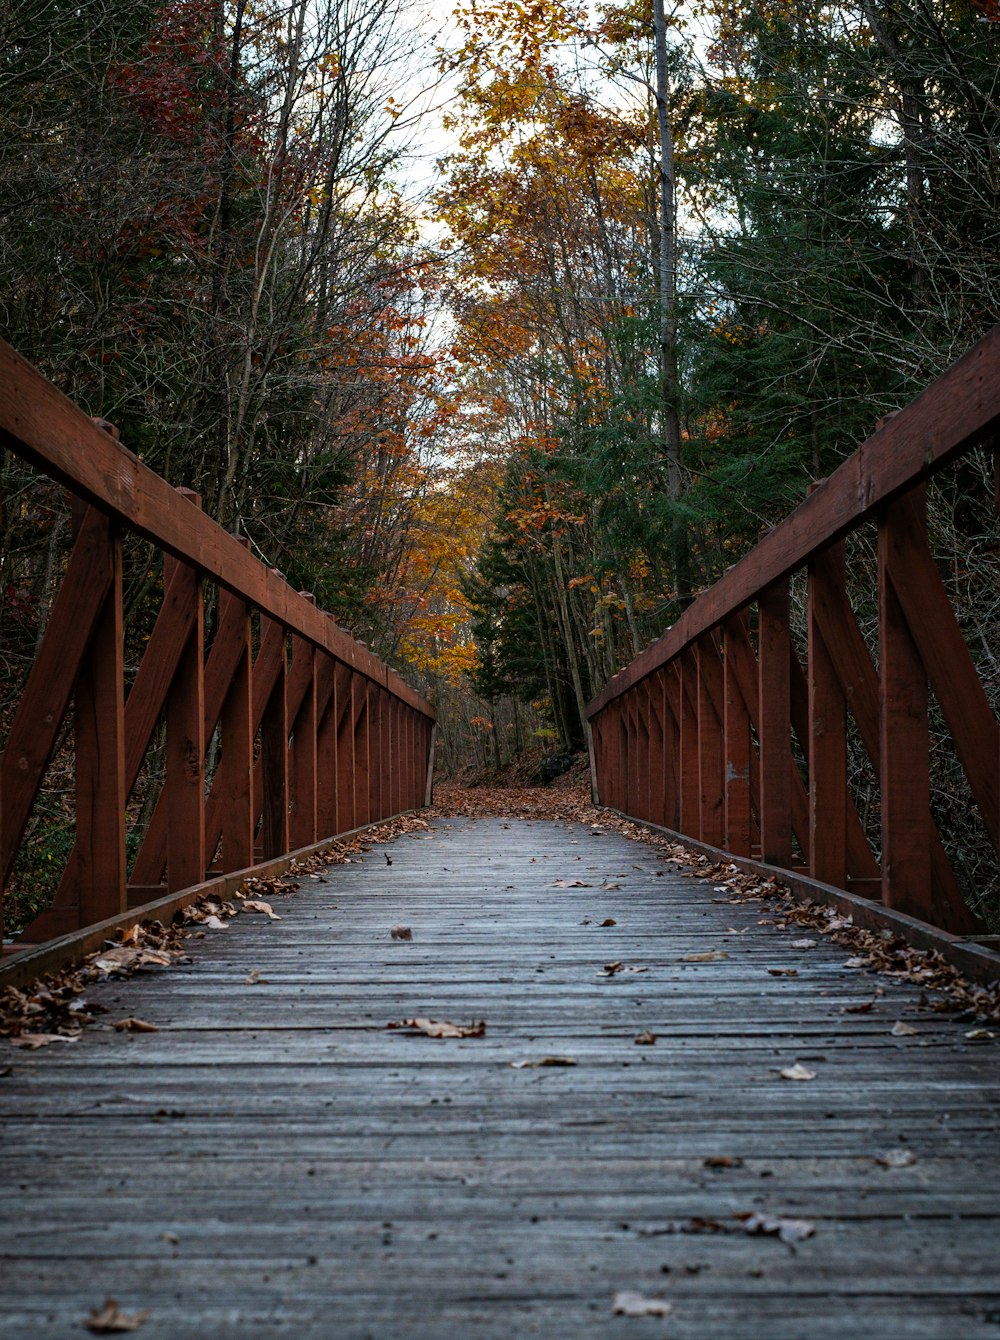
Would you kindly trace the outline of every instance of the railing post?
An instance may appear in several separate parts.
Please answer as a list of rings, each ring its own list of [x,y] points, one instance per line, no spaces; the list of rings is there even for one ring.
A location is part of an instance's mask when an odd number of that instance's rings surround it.
[[[421,738],[424,742],[426,763],[426,783],[424,793],[424,804],[430,806],[433,802],[433,791],[436,747],[437,729],[437,721],[431,721],[425,718],[421,718],[422,726]]]
[[[167,890],[172,892],[203,882],[206,867],[205,840],[204,640],[203,581],[200,573],[166,554],[164,560],[164,589],[168,588],[175,572],[182,569],[194,612],[193,627],[185,643],[166,701],[166,767],[165,786],[167,798]],[[200,499],[189,490],[179,489],[181,494],[200,507]]]
[[[292,675],[302,675],[307,681],[305,691],[293,721],[289,723],[291,731],[289,767],[289,843],[291,850],[311,845],[317,840],[317,744],[316,653],[314,645],[303,638],[292,635]]]
[[[761,592],[758,601],[759,627],[758,634],[759,698],[758,723],[760,758],[760,819],[762,860],[786,868],[792,865],[791,818],[791,787],[792,777],[790,677],[789,582],[781,581]]]
[[[221,716],[221,763],[216,775],[222,785],[212,788],[213,798],[217,790],[222,844],[222,868],[229,871],[246,868],[253,863],[254,831],[253,793],[253,763],[252,650],[250,610],[241,598],[219,588],[219,629],[235,626],[235,637],[238,641],[238,658],[223,705]]]
[[[695,657],[697,672],[698,714],[699,816],[699,835],[702,841],[715,846],[720,846],[724,838],[724,799],[725,785],[722,718],[717,705],[723,702],[722,676],[718,661],[718,654],[712,635],[707,633],[695,644]]]
[[[736,658],[740,653],[737,641],[746,644],[749,640],[746,611],[727,620],[722,629],[723,661],[725,804],[725,846],[736,855],[751,856],[751,783],[752,751],[750,715],[739,685]]]
[[[845,548],[841,541],[824,552],[822,563],[809,563],[807,596],[808,680],[809,838],[810,876],[840,888],[847,888],[848,777],[847,772],[846,703],[822,630],[818,610],[825,594],[826,572],[832,567],[842,581],[845,565]]]
[[[662,668],[655,671],[648,679],[647,700],[648,746],[649,821],[661,826],[667,825],[667,790],[665,782],[666,759],[665,754],[667,737],[664,674]]]
[[[362,675],[353,672],[353,729],[354,745],[353,760],[354,826],[363,826],[371,821],[369,780],[371,767],[370,746],[370,682]]]
[[[335,672],[337,663],[325,652],[317,651],[316,684],[317,740],[316,746],[317,764],[317,788],[316,811],[317,839],[332,837],[337,831],[338,818],[337,713]]]
[[[288,806],[289,732],[287,714],[287,688],[288,674],[286,636],[283,626],[272,620],[261,617],[261,638],[262,644],[268,632],[279,638],[279,652],[276,677],[264,710],[260,731],[259,798],[255,795],[255,807],[261,814],[262,859],[272,859],[288,850]]]
[[[120,539],[109,520],[100,518],[111,584],[93,631],[76,684],[74,725],[76,761],[76,820],[75,869],[78,892],[78,925],[82,927],[127,910],[125,845],[124,640],[122,601],[122,556]]]
[[[644,820],[650,818],[650,719],[649,686],[648,680],[644,680],[635,686],[632,693],[634,700],[634,733],[635,747],[633,769],[635,785],[635,814]]]
[[[335,668],[336,717],[337,807],[336,831],[341,833],[355,828],[354,761],[355,710],[353,696],[354,676],[349,666],[337,661]]]
[[[898,523],[905,524],[905,516],[897,519],[896,504],[887,504],[878,522],[878,552],[881,803],[883,903],[930,921],[935,920],[931,876],[931,827],[928,821],[930,796],[927,676],[893,585],[890,568]]]
[[[698,719],[698,694],[697,669],[690,649],[686,648],[677,659],[680,685],[679,697],[680,719],[680,793],[679,830],[687,835],[701,839],[700,769]]]
[[[369,796],[368,821],[376,821],[384,816],[382,801],[384,770],[383,745],[383,720],[384,696],[381,687],[373,681],[369,681],[367,689],[368,749],[369,770],[368,774]]]
[[[681,710],[679,669],[676,661],[671,661],[663,669],[663,696],[665,739],[664,747],[665,761],[664,776],[665,798],[665,825],[675,831],[680,831],[680,716]]]

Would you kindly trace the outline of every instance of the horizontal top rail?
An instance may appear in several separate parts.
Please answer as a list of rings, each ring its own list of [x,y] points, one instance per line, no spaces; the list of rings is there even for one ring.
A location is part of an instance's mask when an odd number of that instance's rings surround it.
[[[161,477],[99,427],[8,344],[0,340],[0,441],[74,492],[184,562],[202,570],[228,590],[432,719],[436,716],[431,705],[378,657],[335,624],[331,617],[293,590],[279,573],[252,557],[238,540],[197,509]]]
[[[822,484],[804,502],[683,612],[678,621],[609,681],[586,708],[588,719],[669,661],[698,638],[753,601],[764,590],[803,566],[809,559],[850,532],[897,493],[929,477],[956,456],[981,442],[1000,425],[1000,380],[994,373],[1000,362],[1000,329],[998,325],[910,404],[893,416]]]

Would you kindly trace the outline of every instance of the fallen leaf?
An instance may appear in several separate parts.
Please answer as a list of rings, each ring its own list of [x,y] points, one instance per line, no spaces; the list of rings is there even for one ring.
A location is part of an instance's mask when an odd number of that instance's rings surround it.
[[[985,1028],[975,1028],[965,1033],[964,1037],[968,1040],[976,1042],[986,1042],[994,1040],[997,1034]]]
[[[553,882],[551,887],[564,888],[587,888],[592,886],[580,880],[574,880],[558,879]]]
[[[720,1169],[726,1168],[743,1167],[743,1162],[742,1158],[724,1155],[718,1155],[716,1156],[710,1156],[703,1159],[703,1166],[707,1168]]]
[[[767,970],[769,975],[777,977],[798,977],[798,970],[791,968],[769,968]]]
[[[160,1240],[169,1244],[174,1245],[179,1244],[180,1239],[176,1233],[170,1231],[166,1231],[160,1235]]]
[[[244,984],[250,985],[267,984],[267,979],[261,976],[260,970],[255,968],[251,970],[244,980]]]
[[[800,1063],[795,1063],[794,1065],[783,1069],[779,1072],[782,1078],[795,1081],[804,1081],[816,1079],[816,1074]]]
[[[843,1008],[845,1013],[863,1013],[872,1011],[877,1000],[873,999],[872,1000]]]
[[[612,977],[620,973],[631,974],[644,973],[650,970],[645,966],[627,966],[620,961],[615,961],[611,963],[605,964],[602,970],[598,971],[597,975],[604,977]]]
[[[137,1331],[149,1314],[149,1308],[133,1314],[122,1313],[115,1299],[108,1297],[100,1310],[92,1309],[85,1324],[92,1333],[103,1334]]]
[[[76,1040],[76,1036],[50,1033],[23,1033],[18,1036],[9,1038],[11,1045],[31,1049],[37,1049],[55,1042],[71,1042]]]
[[[737,1226],[724,1224],[718,1220],[698,1216],[685,1220],[675,1220],[660,1224],[640,1226],[636,1230],[639,1236],[646,1237],[677,1234],[688,1234],[695,1235],[713,1233],[723,1233],[737,1231]]]
[[[414,1018],[387,1022],[386,1029],[404,1029],[424,1034],[429,1037],[438,1038],[463,1038],[484,1036],[486,1029],[485,1020],[475,1021],[469,1026],[458,1026],[446,1021],[435,1021],[428,1018]]]
[[[651,1045],[655,1044],[657,1040],[657,1036],[648,1030],[646,1030],[635,1038],[633,1042],[637,1045]]]
[[[268,902],[258,899],[242,899],[242,910],[260,912],[272,920],[280,920],[281,918],[274,912],[272,907]],[[206,924],[212,925],[213,920],[210,916]]]
[[[103,972],[109,973],[131,967],[138,963],[139,957],[139,951],[131,946],[122,945],[101,953],[99,957],[93,959],[93,966]]]
[[[413,937],[412,931],[409,926],[401,925],[395,925],[390,928],[390,938],[397,941],[412,941]]]
[[[817,942],[815,940],[807,939],[800,939],[791,942],[791,947],[796,949],[807,950],[816,947]]]
[[[752,1235],[775,1235],[783,1242],[790,1245],[813,1236],[816,1228],[811,1222],[800,1219],[789,1219],[769,1216],[758,1213],[736,1216],[742,1220],[744,1231]]]
[[[611,1310],[612,1314],[632,1317],[655,1316],[669,1317],[673,1310],[673,1305],[665,1300],[644,1296],[636,1291],[618,1291],[614,1296]]]
[[[159,1031],[158,1026],[134,1017],[126,1017],[114,1023],[113,1026],[116,1031],[141,1032],[154,1032]]]
[[[228,929],[228,923],[223,921],[216,914],[210,914],[204,918],[203,924],[209,928],[214,929]]]
[[[569,1056],[556,1056],[552,1055],[530,1060],[523,1060],[512,1062],[510,1067],[519,1069],[526,1068],[557,1067],[577,1066],[576,1058]]]
[[[860,956],[853,956],[844,962],[843,967],[848,968],[863,968],[869,966],[871,961],[869,955],[862,955]]]
[[[617,925],[616,919],[608,917],[601,922],[599,926],[605,927],[609,927]]]
[[[392,866],[393,862],[391,857],[387,854],[385,854],[385,858],[387,866]]]
[[[826,928],[832,931],[848,929],[853,927],[853,916],[842,917],[835,914],[831,911],[827,918]]]
[[[728,951],[715,950],[713,951],[691,953],[681,957],[678,961],[683,962],[708,962],[724,960],[729,958]]]
[[[909,1036],[916,1036],[918,1030],[902,1021],[897,1021],[893,1026],[891,1030],[891,1034],[898,1037]]]
[[[909,1149],[893,1149],[884,1153],[874,1156],[874,1162],[887,1168],[894,1169],[911,1166],[917,1162],[917,1156]]]

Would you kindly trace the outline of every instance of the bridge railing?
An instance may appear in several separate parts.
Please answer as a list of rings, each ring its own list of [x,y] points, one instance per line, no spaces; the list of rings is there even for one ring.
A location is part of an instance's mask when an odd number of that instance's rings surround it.
[[[589,706],[599,798],[606,805],[706,844],[861,895],[957,935],[983,934],[964,899],[932,811],[929,716],[929,685],[952,740],[985,840],[1000,853],[1000,728],[928,543],[926,485],[931,476],[978,448],[984,448],[995,472],[1000,409],[1000,330],[999,326],[918,398],[887,421],[788,517],[684,611],[677,623],[611,680]],[[845,558],[845,539],[864,525],[876,529],[873,588],[863,596],[866,616],[877,610],[877,643],[871,649],[855,611]],[[849,778],[849,752],[866,752],[877,789],[864,817]],[[984,662],[996,676],[996,628],[986,629]],[[996,559],[995,508],[1000,507],[1000,482],[990,506]]]
[[[71,492],[73,544],[48,621],[9,720],[0,770],[0,854],[6,887],[54,755],[74,800],[75,832],[50,905],[36,915],[7,953],[118,918],[225,876],[318,844],[325,839],[425,804],[433,737],[434,709],[394,672],[275,572],[251,556],[244,543],[203,515],[193,494],[173,488],[79,410],[8,346],[0,343],[0,443]],[[123,608],[123,536],[136,533],[162,555],[162,596],[135,664],[126,665],[126,617]],[[134,795],[142,791],[141,820]]]

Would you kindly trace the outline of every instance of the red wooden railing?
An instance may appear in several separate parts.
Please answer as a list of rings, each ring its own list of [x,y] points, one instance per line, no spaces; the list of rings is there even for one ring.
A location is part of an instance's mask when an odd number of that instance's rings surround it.
[[[13,714],[0,767],[0,852],[6,885],[53,752],[68,720],[75,765],[75,843],[51,906],[26,927],[21,944],[62,936],[202,885],[214,876],[244,869],[426,803],[435,714],[427,702],[278,574],[250,556],[244,544],[202,514],[192,493],[175,490],[81,412],[16,353],[0,341],[0,441],[72,493],[75,542],[39,649]],[[127,693],[124,658],[122,534],[130,529],[163,551],[163,601]],[[130,796],[144,771],[146,824],[130,872],[126,857]],[[164,741],[163,783],[149,777],[148,754],[155,736]]]
[[[928,545],[925,480],[978,446],[995,453],[1000,416],[1000,332],[999,326],[923,394],[891,419],[785,520],[684,612],[676,624],[613,679],[590,705],[599,798],[605,805],[709,845],[861,895],[958,935],[982,932],[968,910],[931,811],[927,682],[935,695],[989,842],[1000,852],[1000,730]],[[874,659],[849,599],[844,538],[867,523],[877,529],[876,577],[868,603],[877,607],[877,654]],[[848,778],[849,717],[877,778],[880,821],[873,841],[862,822]],[[797,655],[792,634],[791,579],[805,571],[805,608],[798,611],[806,656]],[[1000,507],[1000,483],[991,505]]]

